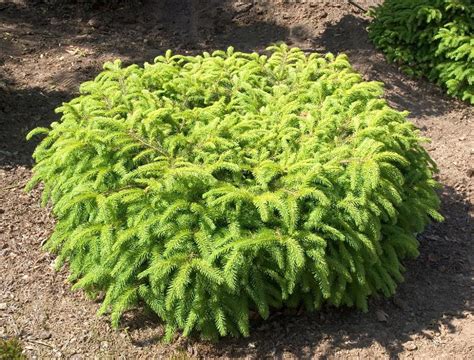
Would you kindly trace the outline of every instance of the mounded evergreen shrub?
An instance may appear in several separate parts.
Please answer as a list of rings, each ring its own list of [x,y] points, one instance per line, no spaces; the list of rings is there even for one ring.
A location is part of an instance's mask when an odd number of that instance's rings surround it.
[[[424,76],[445,88],[450,95],[455,96],[474,105],[474,1],[467,0],[385,0],[382,4],[371,10],[371,15],[375,18],[369,27],[369,35],[375,45],[385,53],[389,61],[399,63],[404,71],[411,75]]]
[[[180,328],[186,336],[194,331],[207,338],[249,333],[249,314],[254,311],[266,319],[273,308],[304,306],[310,311],[324,304],[355,306],[367,310],[367,296],[377,293],[392,296],[404,270],[401,260],[419,255],[416,236],[432,218],[439,219],[435,180],[431,178],[436,167],[424,149],[417,131],[404,114],[387,106],[379,83],[365,82],[353,71],[346,56],[306,54],[282,45],[269,48],[269,56],[236,52],[232,49],[196,56],[172,55],[170,51],[142,68],[136,65],[123,68],[119,61],[108,63],[94,81],[83,83],[80,96],[58,108],[63,118],[49,129],[39,128],[29,134],[46,134],[35,152],[36,166],[28,189],[43,181],[43,203],[52,202],[57,224],[46,248],[58,253],[57,265],[68,262],[74,286],[96,296],[105,293],[100,313],[111,311],[112,322],[116,326],[123,311],[144,303],[166,323],[168,340]]]

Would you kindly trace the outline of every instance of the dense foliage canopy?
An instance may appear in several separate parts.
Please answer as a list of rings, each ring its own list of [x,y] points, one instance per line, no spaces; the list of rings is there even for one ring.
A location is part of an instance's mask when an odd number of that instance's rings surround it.
[[[470,0],[387,0],[372,10],[373,21],[369,27],[369,34],[376,46],[384,52],[389,60],[400,64],[407,73],[419,76],[423,75],[445,88],[450,95],[456,96],[474,105],[474,2]]]
[[[267,55],[240,53],[231,49],[198,56],[172,55],[170,51],[142,68],[136,65],[123,68],[119,62],[105,64],[105,71],[81,87],[81,95],[58,109],[63,118],[49,129],[39,128],[29,134],[47,134],[34,153],[37,162],[29,188],[44,182],[43,202],[51,201],[58,223],[46,248],[59,253],[58,266],[68,261],[74,288],[85,288],[91,295],[105,294],[101,312],[111,311],[113,324],[117,325],[122,312],[144,303],[166,323],[168,339],[180,328],[186,335],[196,331],[208,338],[249,333],[249,315],[253,310],[266,319],[273,308],[304,305],[310,311],[326,303],[367,308],[367,297],[374,292],[392,296],[404,270],[401,259],[418,255],[416,236],[432,218],[440,219],[433,175],[435,166],[421,145],[417,130],[405,118],[407,114],[392,110],[381,97],[381,84],[364,81],[353,71],[346,56],[306,54],[283,45],[269,48]]]

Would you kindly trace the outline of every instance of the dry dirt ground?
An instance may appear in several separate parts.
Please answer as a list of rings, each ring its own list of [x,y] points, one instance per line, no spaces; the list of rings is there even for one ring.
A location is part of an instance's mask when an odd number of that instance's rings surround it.
[[[474,359],[473,270],[474,265],[472,210],[473,199],[474,108],[447,97],[436,87],[422,80],[410,80],[394,66],[386,63],[383,56],[369,43],[365,29],[368,20],[359,9],[345,1],[333,1],[293,4],[275,0],[259,5],[238,1],[198,0],[191,1],[149,0],[143,7],[132,1],[126,6],[112,10],[106,7],[87,9],[80,6],[54,6],[31,0],[0,0],[0,337],[19,337],[28,358],[195,358],[391,358]],[[350,309],[327,309],[315,314],[274,313],[268,322],[254,322],[251,337],[244,339],[224,339],[219,345],[178,338],[172,345],[161,344],[159,340],[162,330],[158,321],[141,310],[128,314],[120,331],[111,330],[107,319],[95,316],[98,305],[79,292],[72,293],[66,280],[67,271],[56,273],[51,268],[53,256],[42,251],[41,246],[50,233],[54,222],[48,211],[39,206],[39,190],[26,195],[22,189],[31,174],[33,144],[24,140],[25,132],[39,125],[46,125],[57,119],[53,108],[77,94],[79,83],[98,74],[104,61],[121,58],[125,63],[150,61],[169,47],[179,53],[193,53],[233,45],[240,50],[261,50],[275,41],[283,41],[310,51],[347,53],[355,67],[368,79],[385,82],[387,100],[396,108],[410,110],[410,118],[432,142],[426,146],[440,168],[442,211],[446,218],[444,223],[430,226],[421,237],[421,257],[407,264],[406,280],[394,299],[372,299],[369,313],[364,314]],[[364,8],[368,1],[357,0]]]

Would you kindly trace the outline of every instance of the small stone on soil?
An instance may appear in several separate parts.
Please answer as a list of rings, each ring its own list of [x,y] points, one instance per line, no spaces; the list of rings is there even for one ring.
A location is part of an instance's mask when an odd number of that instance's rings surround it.
[[[240,13],[248,11],[249,9],[253,7],[253,6],[252,2],[239,2],[234,5],[237,12]]]
[[[52,335],[51,332],[47,331],[43,331],[43,333],[42,331],[38,337],[39,339],[44,340],[51,338]]]
[[[93,18],[91,19],[87,22],[87,26],[88,25],[92,27],[98,27],[100,25],[100,21],[97,19]]]
[[[380,322],[387,322],[389,317],[389,315],[382,310],[377,310],[376,312],[377,320]]]
[[[413,351],[417,349],[418,348],[416,344],[412,341],[408,342],[403,345],[405,349],[409,351]]]

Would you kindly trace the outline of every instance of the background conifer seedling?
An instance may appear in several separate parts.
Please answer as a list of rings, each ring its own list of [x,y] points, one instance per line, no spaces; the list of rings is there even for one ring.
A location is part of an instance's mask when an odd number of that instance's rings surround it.
[[[28,189],[43,182],[43,203],[51,202],[58,225],[45,247],[58,254],[57,265],[68,262],[74,289],[85,289],[90,295],[105,293],[100,312],[110,312],[115,327],[124,311],[145,304],[165,322],[167,340],[179,329],[185,336],[195,332],[212,339],[228,335],[249,335],[249,313],[253,311],[266,319],[274,308],[304,306],[311,311],[324,304],[354,306],[366,311],[368,295],[380,293],[390,297],[403,277],[403,258],[418,256],[417,235],[432,218],[440,220],[433,162],[421,145],[422,139],[405,114],[391,109],[381,97],[383,90],[379,83],[363,81],[351,67],[346,56],[305,54],[300,50],[283,45],[270,47],[267,55],[236,52],[232,49],[194,56],[174,55],[169,51],[149,65],[122,67],[119,61],[106,64],[95,80],[81,85],[81,95],[57,109],[63,117],[49,128],[34,129],[29,135],[45,135],[34,154],[36,165]]]

